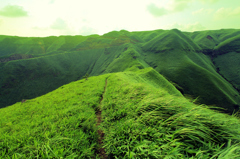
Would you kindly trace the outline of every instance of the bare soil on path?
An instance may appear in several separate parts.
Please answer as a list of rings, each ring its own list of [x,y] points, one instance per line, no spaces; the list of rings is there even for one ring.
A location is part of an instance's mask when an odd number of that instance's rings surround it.
[[[103,147],[104,132],[99,128],[98,128],[97,132],[99,136],[98,141],[99,148],[98,146],[97,152],[98,156],[102,159],[107,159],[108,157],[104,148]],[[97,117],[97,127],[99,127],[99,125],[100,125],[102,121],[101,110],[100,106],[102,102],[103,98],[104,100],[104,95],[106,90],[107,84],[107,80],[106,78],[105,84],[104,91],[101,98],[99,105],[99,107],[96,113]]]

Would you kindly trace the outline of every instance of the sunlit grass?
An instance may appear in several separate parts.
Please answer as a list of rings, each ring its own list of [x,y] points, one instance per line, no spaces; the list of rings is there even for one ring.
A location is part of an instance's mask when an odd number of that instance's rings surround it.
[[[239,120],[232,116],[219,113],[209,109],[202,105],[198,106],[181,97],[174,96],[170,95],[165,91],[161,89],[156,89],[146,86],[146,84],[132,83],[123,77],[126,75],[120,74],[108,77],[108,85],[102,107],[104,120],[102,126],[105,132],[105,147],[108,153],[117,158],[239,158],[240,148],[239,142],[240,140],[240,129]]]
[[[105,75],[99,78],[93,77],[87,80],[83,80],[63,86],[53,92],[32,100],[28,100],[23,103],[18,103],[14,105],[0,110],[1,121],[0,138],[0,158],[80,158],[88,158],[94,156],[97,145],[96,120],[95,110],[97,109],[105,83]]]
[[[114,158],[210,158],[220,158],[224,159],[229,158],[239,158],[240,150],[240,129],[239,118],[214,111],[203,105],[195,105],[177,93],[177,91],[171,84],[166,82],[163,77],[158,76],[152,69],[148,68],[134,72],[125,72],[108,74],[100,76],[91,77],[61,87],[54,91],[43,96],[7,107],[0,110],[0,158],[99,158],[97,151],[99,147],[98,142],[96,110],[102,110],[102,122],[100,126],[105,135],[103,145],[108,155]],[[150,79],[151,78],[158,78],[161,83]],[[104,96],[103,94],[105,85],[106,85]],[[104,98],[100,104],[102,96]]]

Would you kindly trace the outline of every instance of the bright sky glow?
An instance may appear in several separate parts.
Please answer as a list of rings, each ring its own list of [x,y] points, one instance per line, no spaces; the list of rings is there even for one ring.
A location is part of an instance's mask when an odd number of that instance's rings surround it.
[[[189,31],[212,30],[226,28],[235,28],[240,29],[240,0],[0,0],[0,35],[34,36],[39,36],[80,35],[100,34],[101,35],[110,31],[117,30],[139,31],[160,29],[164,29],[168,30],[173,28],[177,28],[183,31]]]

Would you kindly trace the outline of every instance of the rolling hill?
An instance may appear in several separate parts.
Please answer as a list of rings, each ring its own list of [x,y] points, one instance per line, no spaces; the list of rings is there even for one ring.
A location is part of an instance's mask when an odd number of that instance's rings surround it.
[[[228,29],[193,32],[183,32],[176,29],[172,30],[162,30],[131,32],[125,30],[109,32],[101,36],[97,35],[85,36],[31,37],[0,36],[0,135],[0,158],[156,158],[216,158],[223,159],[240,157],[240,125],[238,112],[240,103],[240,73],[239,29]]]
[[[109,32],[101,36],[97,35],[85,36],[74,36],[46,37],[42,38],[36,37],[24,37],[0,36],[0,107],[5,107],[25,99],[31,99],[49,92],[63,85],[80,79],[86,74],[93,76],[115,72],[120,72],[131,69],[152,67],[174,85],[184,95],[193,98],[198,98],[197,102],[209,105],[213,105],[223,108],[227,112],[233,112],[234,109],[238,110],[240,102],[239,90],[240,86],[239,67],[239,30],[235,29],[229,29],[195,32],[191,33],[187,32],[182,32],[176,29],[171,30],[158,30],[152,31],[130,32],[125,30]]]

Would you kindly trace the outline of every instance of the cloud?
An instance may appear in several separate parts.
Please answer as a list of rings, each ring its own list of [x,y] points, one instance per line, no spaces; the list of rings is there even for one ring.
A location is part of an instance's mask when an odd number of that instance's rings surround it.
[[[174,12],[180,12],[186,9],[187,7],[188,9],[188,6],[191,1],[192,0],[174,0],[171,6],[170,7],[173,13]]]
[[[209,14],[213,13],[214,10],[212,9],[208,9],[202,8],[198,10],[192,12],[192,15],[196,15]]]
[[[0,14],[1,16],[10,17],[24,17],[28,16],[28,12],[24,10],[22,6],[14,5],[8,5],[6,6],[0,10]]]
[[[163,7],[158,7],[156,4],[152,3],[147,6],[147,9],[149,13],[156,17],[158,17],[169,14],[177,12],[179,12],[184,11],[187,7],[188,9],[188,4],[193,0],[173,0],[168,2],[171,2],[167,4]]]
[[[222,19],[236,17],[240,17],[240,7],[236,8],[221,8],[216,11],[214,15],[214,19],[216,20],[220,20]]]
[[[52,29],[61,30],[65,30],[69,29],[68,25],[67,25],[66,21],[65,21],[62,19],[61,18],[57,18],[55,22],[49,27]]]
[[[181,24],[177,23],[166,26],[165,28],[170,29],[176,28],[182,31],[189,31],[187,32],[200,31],[206,29],[201,23],[197,22],[193,23],[185,24]]]
[[[183,25],[183,30],[190,31],[200,31],[206,29],[201,23],[197,22],[193,23],[192,23],[185,25]]]
[[[205,4],[212,4],[217,2],[220,0],[169,0],[167,4],[163,4],[165,5],[162,7],[158,7],[157,4],[153,3],[149,4],[147,7],[148,12],[153,15],[153,16],[158,17],[165,15],[174,13],[181,12],[187,9],[192,4],[190,3],[197,2],[201,2]],[[213,11],[210,9],[203,9],[193,12],[193,16],[195,14],[201,13],[199,12],[207,11],[207,13],[211,13]]]
[[[160,8],[155,5],[155,4],[152,3],[147,6],[147,11],[148,9],[149,13],[156,17],[158,17],[162,16],[169,13],[168,12],[165,8]]]

